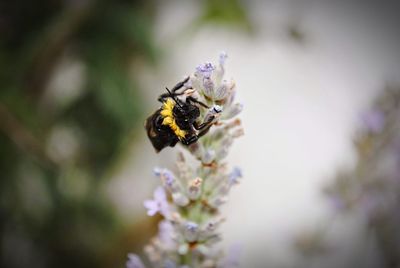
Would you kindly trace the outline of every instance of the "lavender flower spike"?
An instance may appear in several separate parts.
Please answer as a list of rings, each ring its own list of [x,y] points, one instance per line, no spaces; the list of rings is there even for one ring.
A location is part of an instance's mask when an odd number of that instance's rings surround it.
[[[128,254],[128,260],[126,266],[128,268],[145,268],[144,264],[142,262],[138,256],[134,254]]]
[[[227,55],[224,51],[219,58],[219,62],[215,64],[209,62],[199,65],[191,76],[188,82],[195,91],[192,96],[206,104],[210,108],[198,107],[202,110],[199,122],[211,121],[212,125],[208,132],[196,142],[188,146],[182,146],[198,162],[192,166],[186,161],[184,152],[179,153],[175,172],[162,168],[155,168],[154,173],[160,180],[161,185],[156,189],[153,200],[146,200],[144,204],[150,217],[160,212],[164,219],[160,222],[158,235],[144,248],[152,267],[192,268],[203,267],[214,267],[218,268],[239,267],[238,253],[235,249],[227,254],[216,246],[222,238],[218,230],[225,220],[220,211],[221,205],[227,202],[229,193],[232,187],[238,185],[242,176],[242,171],[239,167],[228,168],[228,164],[224,161],[234,141],[245,133],[237,116],[242,111],[243,105],[235,101],[236,91],[236,85],[234,81],[224,79]],[[135,255],[130,253],[126,268],[144,268],[143,262]]]

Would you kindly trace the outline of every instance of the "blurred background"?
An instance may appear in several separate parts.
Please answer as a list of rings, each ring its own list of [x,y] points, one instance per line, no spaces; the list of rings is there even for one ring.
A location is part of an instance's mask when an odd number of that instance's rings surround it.
[[[171,167],[179,147],[156,154],[147,139],[143,127],[144,119],[158,107],[156,99],[166,86],[171,87],[205,61],[216,61],[220,50],[228,52],[227,75],[236,79],[239,99],[246,105],[242,117],[246,135],[235,143],[228,159],[229,163],[242,167],[246,179],[234,190],[224,211],[228,220],[222,227],[224,238],[221,248],[237,242],[243,245],[242,267],[400,267],[400,48],[399,5],[388,1],[267,1],[207,0],[201,1],[53,0],[31,1],[0,1],[0,267],[124,267],[127,252],[139,252],[155,232],[158,218],[148,218],[142,204],[151,194],[158,182],[151,172],[154,166]]]

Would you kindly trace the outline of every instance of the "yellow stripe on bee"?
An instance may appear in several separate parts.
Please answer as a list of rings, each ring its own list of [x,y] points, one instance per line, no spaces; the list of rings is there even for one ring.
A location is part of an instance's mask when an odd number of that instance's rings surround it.
[[[162,109],[160,113],[163,117],[164,118],[162,124],[164,125],[168,125],[174,132],[176,136],[181,139],[185,137],[186,135],[186,131],[180,129],[175,120],[173,116],[173,109],[175,105],[175,103],[173,99],[169,98],[163,103],[163,105]]]
[[[173,119],[170,117],[164,117],[163,121],[163,125],[170,125],[172,127],[174,124]]]

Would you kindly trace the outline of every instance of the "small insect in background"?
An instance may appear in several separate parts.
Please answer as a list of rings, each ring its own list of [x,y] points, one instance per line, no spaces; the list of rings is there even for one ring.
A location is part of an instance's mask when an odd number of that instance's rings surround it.
[[[198,120],[200,116],[200,106],[208,109],[209,107],[192,96],[196,90],[192,88],[186,88],[180,91],[183,87],[190,77],[187,77],[186,79],[178,83],[170,90],[167,88],[168,93],[161,94],[158,99],[163,105],[145,120],[145,129],[150,140],[157,153],[168,146],[173,147],[179,142],[185,145],[189,145],[197,141],[202,136],[207,133],[214,122],[215,116],[222,111],[217,107],[213,107],[213,115],[206,117],[203,122],[199,123]]]

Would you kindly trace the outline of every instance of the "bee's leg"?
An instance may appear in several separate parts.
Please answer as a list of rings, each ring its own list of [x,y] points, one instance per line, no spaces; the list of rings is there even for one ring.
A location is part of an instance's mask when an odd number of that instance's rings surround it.
[[[210,116],[208,120],[207,121],[200,124],[199,124],[196,122],[193,123],[194,128],[197,130],[201,131],[205,128],[209,126],[211,126],[212,121],[214,120],[215,116]]]
[[[212,124],[210,124],[208,125],[201,130],[197,135],[197,138],[199,138],[206,134],[209,130],[211,128]]]
[[[214,118],[214,116],[212,116],[208,121],[203,123],[199,125],[195,122],[193,125],[195,129],[201,131],[196,135],[194,135],[190,137],[187,139],[186,138],[182,140],[182,143],[186,145],[189,145],[195,142],[197,142],[200,137],[206,134],[209,130],[212,124],[212,122]]]
[[[183,86],[190,78],[190,76],[189,76],[182,81],[176,84],[171,90],[172,93],[174,93],[178,90],[183,87]]]
[[[213,122],[216,117],[216,115],[210,115],[203,123],[199,124],[195,121],[193,124],[193,127],[197,130],[200,132],[197,135],[198,139],[199,138],[207,133],[213,124]],[[217,113],[221,112],[219,111],[215,110],[215,108],[214,107],[214,112]]]
[[[191,96],[190,96],[186,98],[188,99],[187,100],[191,102],[196,103],[202,106],[203,106],[203,107],[208,109],[210,107],[208,106],[202,102],[197,100],[197,99]]]
[[[167,93],[162,94],[158,97],[158,101],[162,102],[162,104],[165,100],[166,99],[169,97],[173,97],[185,94],[183,92],[181,93],[175,93],[171,94]]]
[[[194,135],[189,138],[187,140],[186,138],[184,139],[182,139],[182,143],[186,145],[189,145],[197,141],[198,139],[198,135]]]
[[[193,127],[197,130],[201,131],[205,128],[212,125],[215,118],[220,114],[222,110],[220,107],[214,106],[205,117],[204,122],[199,125],[196,121],[193,123]]]
[[[174,86],[171,91],[172,94],[168,93],[161,94],[158,98],[158,101],[162,103],[164,102],[166,98],[171,97],[179,96],[184,94],[184,92],[176,93],[176,91],[183,87],[183,86],[190,78],[189,76]],[[167,90],[169,90],[168,87]]]

